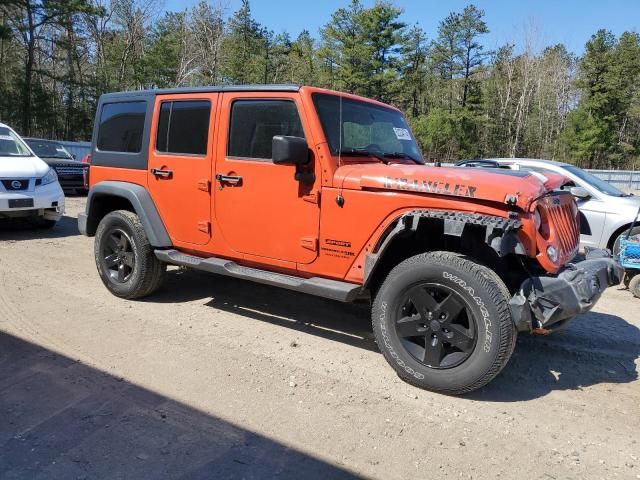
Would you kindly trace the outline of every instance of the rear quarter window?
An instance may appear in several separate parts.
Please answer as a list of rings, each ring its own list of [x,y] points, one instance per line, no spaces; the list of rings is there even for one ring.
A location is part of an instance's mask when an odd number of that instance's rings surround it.
[[[142,143],[147,105],[146,101],[133,101],[129,102],[107,103],[103,105],[100,117],[97,141],[97,149],[101,151],[110,152],[139,153],[142,148]]]
[[[166,101],[161,104],[158,123],[156,146],[156,150],[162,153],[196,155],[205,155],[207,151],[207,144],[211,106],[209,100],[188,100],[186,101]]]

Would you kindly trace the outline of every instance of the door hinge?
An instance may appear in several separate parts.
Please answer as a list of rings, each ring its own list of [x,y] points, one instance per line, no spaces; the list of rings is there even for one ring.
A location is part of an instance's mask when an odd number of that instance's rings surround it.
[[[210,192],[211,183],[210,180],[206,179],[202,179],[197,182],[198,188],[200,190],[206,192]]]
[[[318,245],[318,238],[316,237],[302,237],[300,241],[300,245],[304,248],[313,251],[317,251]]]
[[[198,230],[204,233],[210,234],[210,222],[206,221],[201,221],[197,223],[198,227]]]
[[[303,200],[310,203],[319,204],[320,202],[320,191],[315,191],[311,193],[302,197]]]

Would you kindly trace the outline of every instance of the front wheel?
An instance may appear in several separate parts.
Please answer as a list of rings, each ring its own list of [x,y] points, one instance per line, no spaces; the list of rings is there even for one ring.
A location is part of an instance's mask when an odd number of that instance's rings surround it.
[[[100,222],[96,232],[94,250],[96,263],[99,274],[105,286],[115,295],[122,298],[131,299],[140,298],[150,294],[160,287],[164,279],[166,271],[166,265],[158,260],[149,242],[140,220],[136,214],[125,210],[119,210],[108,213]]]
[[[372,321],[375,338],[385,358],[403,380],[421,388],[449,394],[463,394],[484,386],[496,376],[507,363],[514,349],[517,335],[508,304],[508,291],[498,276],[491,270],[461,255],[449,252],[431,252],[412,257],[402,262],[391,271],[376,295],[372,311]]]

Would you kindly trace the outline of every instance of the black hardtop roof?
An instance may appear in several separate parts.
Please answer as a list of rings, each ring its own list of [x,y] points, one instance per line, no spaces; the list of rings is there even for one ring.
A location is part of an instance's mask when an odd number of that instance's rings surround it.
[[[299,85],[291,84],[249,84],[247,85],[234,85],[212,86],[188,87],[182,87],[162,89],[137,90],[107,93],[102,95],[102,100],[107,100],[113,98],[123,99],[123,97],[144,97],[169,94],[203,93],[216,92],[288,92],[297,92],[301,89]]]

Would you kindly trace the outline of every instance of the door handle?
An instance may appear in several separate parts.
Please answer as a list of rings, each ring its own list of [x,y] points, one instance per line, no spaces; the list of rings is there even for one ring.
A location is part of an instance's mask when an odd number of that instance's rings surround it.
[[[155,176],[161,178],[171,178],[173,174],[174,173],[170,170],[166,170],[153,168],[149,171]]]
[[[214,177],[220,184],[220,188],[222,189],[225,183],[226,184],[233,185],[237,185],[241,184],[242,180],[241,176],[226,175],[218,174]]]

